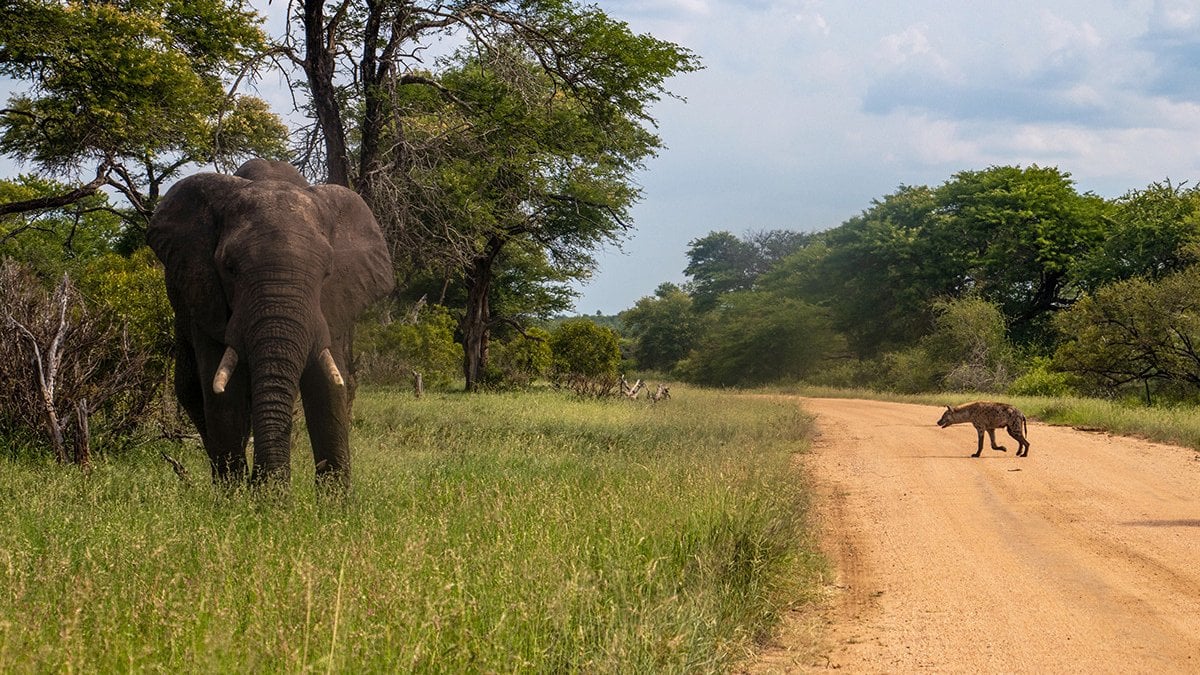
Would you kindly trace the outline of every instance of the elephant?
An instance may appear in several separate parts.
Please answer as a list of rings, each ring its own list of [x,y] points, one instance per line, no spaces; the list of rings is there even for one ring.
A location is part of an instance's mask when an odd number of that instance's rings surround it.
[[[351,347],[354,323],[367,306],[391,292],[395,282],[391,258],[380,227],[364,200],[351,189],[335,185],[311,185],[287,162],[252,159],[232,175],[200,173],[182,179],[169,190],[156,207],[147,230],[148,243],[164,266],[168,298],[175,311],[176,366],[175,391],[179,402],[200,433],[216,484],[240,484],[247,473],[246,445],[253,431],[252,484],[290,482],[291,428],[297,395],[301,399],[312,445],[318,481],[350,486],[349,425],[355,385]]]

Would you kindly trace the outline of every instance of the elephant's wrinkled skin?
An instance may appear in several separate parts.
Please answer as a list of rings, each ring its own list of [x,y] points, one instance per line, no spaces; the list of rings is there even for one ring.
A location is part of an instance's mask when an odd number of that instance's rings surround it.
[[[147,233],[148,242],[165,266],[168,294],[174,310],[177,347],[176,396],[197,427],[210,458],[214,481],[236,483],[244,479],[247,467],[245,449],[251,430],[255,436],[252,481],[289,480],[291,427],[296,396],[302,397],[318,477],[331,477],[348,484],[350,468],[348,432],[354,388],[351,352],[353,322],[368,305],[391,291],[394,281],[391,260],[380,228],[364,201],[354,191],[335,185],[310,185],[289,163],[250,160],[232,176],[204,172],[184,179],[171,188],[157,207]]]

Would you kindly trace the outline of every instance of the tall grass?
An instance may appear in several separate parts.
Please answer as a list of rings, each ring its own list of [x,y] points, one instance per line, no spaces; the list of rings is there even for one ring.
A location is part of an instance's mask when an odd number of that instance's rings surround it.
[[[803,527],[804,495],[790,456],[804,447],[810,423],[792,404],[696,391],[679,392],[667,404],[574,400],[552,393],[414,398],[385,390],[361,391],[355,408],[353,492],[337,499],[315,493],[306,441],[298,434],[291,494],[225,493],[208,486],[202,450],[190,446],[183,457],[197,479],[182,485],[153,453],[100,462],[89,477],[60,467],[16,460],[0,463],[0,670],[230,672],[724,671],[740,660],[771,627],[784,603],[802,593],[819,566]]]

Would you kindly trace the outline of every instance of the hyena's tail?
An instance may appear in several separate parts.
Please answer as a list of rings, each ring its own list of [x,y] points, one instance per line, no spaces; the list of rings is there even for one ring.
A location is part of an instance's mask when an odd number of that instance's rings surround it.
[[[1023,432],[1026,439],[1028,439],[1027,420],[1026,416],[1023,413],[1022,416]]]

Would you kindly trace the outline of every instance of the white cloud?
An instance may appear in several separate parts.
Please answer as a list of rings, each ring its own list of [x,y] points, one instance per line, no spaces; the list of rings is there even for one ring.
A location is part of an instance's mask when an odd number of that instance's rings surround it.
[[[1153,30],[1171,32],[1193,32],[1200,23],[1200,3],[1193,0],[1156,0],[1150,20],[1150,25]]]

